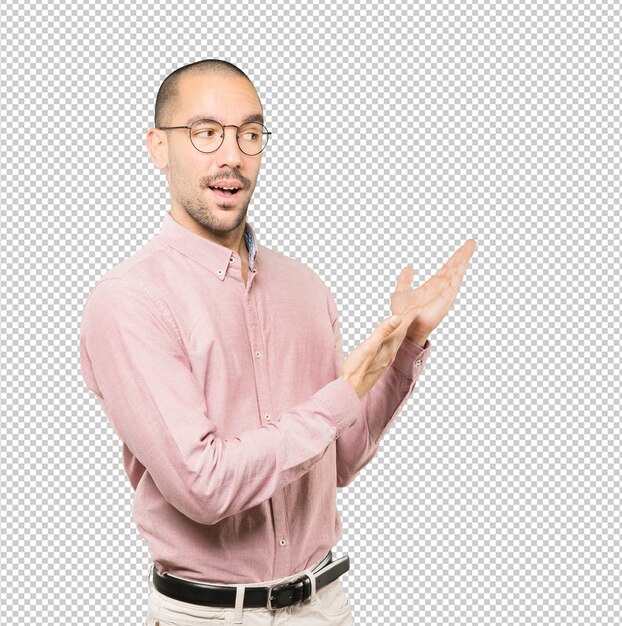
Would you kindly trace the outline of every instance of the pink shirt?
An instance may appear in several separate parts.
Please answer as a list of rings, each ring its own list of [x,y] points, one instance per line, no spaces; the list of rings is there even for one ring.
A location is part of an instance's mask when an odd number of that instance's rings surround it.
[[[95,394],[123,445],[123,465],[135,493],[131,512],[158,571],[195,581],[225,584],[262,582],[298,573],[320,559],[341,539],[341,521],[336,505],[336,488],[348,485],[376,452],[380,441],[412,391],[431,351],[429,339],[423,349],[405,338],[391,367],[361,400],[345,380],[338,378],[344,359],[336,305],[330,292],[313,269],[257,243],[254,229],[247,221],[245,242],[252,242],[247,283],[243,283],[240,254],[187,230],[166,213],[159,233],[137,252],[107,272],[94,286],[84,306],[80,339],[81,370],[87,387]]]

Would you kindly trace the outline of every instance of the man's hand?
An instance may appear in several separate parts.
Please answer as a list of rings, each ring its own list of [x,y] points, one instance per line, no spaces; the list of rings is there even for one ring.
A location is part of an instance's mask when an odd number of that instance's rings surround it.
[[[391,310],[393,314],[400,315],[406,318],[405,313],[412,309],[418,309],[418,313],[413,321],[409,323],[406,333],[407,337],[421,347],[425,344],[428,336],[438,325],[444,317],[455,300],[460,285],[468,265],[477,245],[475,240],[469,239],[459,248],[454,253],[435,275],[418,288],[410,291],[414,273],[410,265],[403,268],[398,278],[396,289],[391,296]]]
[[[371,336],[353,350],[344,362],[341,375],[354,389],[360,398],[372,387],[391,364],[404,338],[407,337],[422,347],[431,331],[440,323],[454,301],[460,284],[476,246],[475,240],[467,240],[452,256],[438,272],[422,286],[413,291],[409,291],[413,276],[412,268],[408,266],[402,270],[398,279],[396,290],[391,297],[392,314],[398,316],[398,320],[385,319],[376,328]]]
[[[417,315],[417,307],[412,307],[402,316],[392,316],[382,321],[370,336],[353,350],[344,362],[340,377],[346,380],[353,388],[360,398],[372,387],[392,363],[399,348],[404,339],[407,327]]]

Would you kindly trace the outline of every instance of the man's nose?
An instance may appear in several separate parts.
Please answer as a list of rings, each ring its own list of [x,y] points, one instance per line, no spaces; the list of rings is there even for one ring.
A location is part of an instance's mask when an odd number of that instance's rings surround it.
[[[241,151],[237,142],[237,136],[238,128],[228,126],[223,128],[224,135],[223,142],[216,152],[216,155],[220,162],[220,164],[226,164],[232,166],[239,165],[243,157],[243,153]]]

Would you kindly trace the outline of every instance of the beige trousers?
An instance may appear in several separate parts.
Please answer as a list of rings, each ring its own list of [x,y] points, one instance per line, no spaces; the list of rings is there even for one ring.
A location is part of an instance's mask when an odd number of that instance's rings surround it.
[[[237,585],[236,607],[212,607],[193,604],[173,599],[158,592],[153,586],[151,565],[149,572],[148,612],[143,622],[145,626],[242,626],[354,626],[351,604],[345,592],[340,578],[316,592],[313,571],[321,568],[327,560],[326,557],[302,572],[288,577],[246,585]],[[266,607],[243,607],[243,592],[246,587],[265,586],[288,582],[299,578],[304,573],[308,574],[312,582],[312,596],[305,601],[289,607],[271,610]]]

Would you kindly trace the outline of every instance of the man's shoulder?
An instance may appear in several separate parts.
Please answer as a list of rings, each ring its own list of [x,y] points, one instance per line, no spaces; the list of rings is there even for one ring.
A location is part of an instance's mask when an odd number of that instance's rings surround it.
[[[144,274],[153,272],[154,266],[159,264],[162,260],[165,250],[162,246],[158,244],[158,237],[153,237],[145,244],[138,248],[135,252],[107,270],[98,281],[114,278],[122,278],[131,283],[135,279],[141,280]]]
[[[317,272],[311,267],[293,257],[289,256],[282,252],[271,249],[259,244],[262,263],[268,271],[275,273],[282,277],[290,277],[295,280],[306,282],[319,286],[325,286],[323,281]]]
[[[158,301],[157,276],[162,273],[162,266],[166,261],[166,249],[158,243],[158,237],[153,237],[129,256],[107,270],[98,278],[92,286],[86,300],[85,305],[91,298],[94,291],[105,292],[108,297],[117,295],[121,296],[130,292],[142,296],[149,296],[151,300]]]

